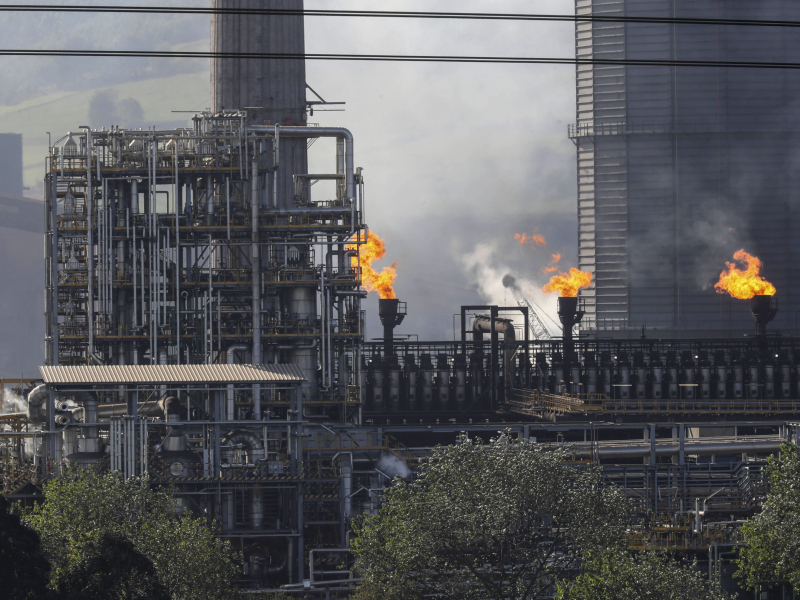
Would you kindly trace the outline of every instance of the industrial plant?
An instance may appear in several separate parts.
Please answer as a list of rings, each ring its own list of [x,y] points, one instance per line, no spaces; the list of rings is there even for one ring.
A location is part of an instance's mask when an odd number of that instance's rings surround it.
[[[39,379],[12,381],[27,400],[25,411],[0,410],[0,457],[5,495],[28,503],[40,494],[42,484],[74,464],[173,485],[180,506],[209,520],[243,557],[244,584],[253,589],[301,590],[316,597],[343,597],[354,588],[350,519],[379,510],[382,490],[396,476],[408,478],[434,445],[453,443],[462,432],[488,440],[502,430],[552,447],[571,445],[576,463],[601,464],[606,483],[622,487],[641,524],[627,538],[631,549],[665,548],[695,559],[727,588],[734,589],[732,558],[744,520],[758,511],[767,488],[766,461],[784,443],[800,443],[800,342],[790,329],[796,311],[790,261],[793,219],[746,247],[724,246],[707,289],[692,284],[684,222],[695,218],[682,207],[693,202],[680,161],[687,150],[684,138],[714,145],[718,139],[773,139],[716,114],[707,122],[692,121],[675,106],[654,117],[631,100],[622,115],[602,104],[617,95],[601,93],[611,79],[631,96],[645,69],[665,81],[664,98],[697,107],[677,67],[638,67],[621,76],[612,67],[578,66],[578,121],[568,130],[578,156],[579,267],[554,275],[544,290],[558,294],[558,331],[509,274],[503,281],[515,300],[509,305],[455,305],[457,333],[453,341],[403,336],[404,316],[423,307],[394,296],[395,270],[372,268],[386,251],[380,232],[370,230],[356,136],[346,129],[309,124],[304,61],[298,59],[213,58],[211,110],[194,113],[186,127],[167,130],[126,128],[124,124],[65,123],[45,158],[45,284],[46,354]],[[212,51],[303,53],[303,16],[240,16],[222,13],[212,16]],[[669,39],[673,25],[653,26],[663,38],[609,23],[578,23],[577,52],[611,51],[608,45],[663,44],[663,52],[681,52],[686,40]],[[576,2],[578,14],[666,9],[676,2]],[[378,293],[382,338],[367,339],[362,299]],[[316,142],[330,149],[331,172],[309,172],[307,149]],[[638,222],[637,215],[678,234],[649,255],[638,248],[666,242]],[[664,251],[667,274],[657,282],[649,261]],[[673,163],[651,178],[647,159]],[[732,108],[739,88],[729,80],[726,105]],[[659,211],[646,184],[659,185]],[[232,0],[214,0],[219,7],[249,4]],[[643,107],[658,104],[646,96],[635,96]],[[303,8],[300,0],[276,4]]]

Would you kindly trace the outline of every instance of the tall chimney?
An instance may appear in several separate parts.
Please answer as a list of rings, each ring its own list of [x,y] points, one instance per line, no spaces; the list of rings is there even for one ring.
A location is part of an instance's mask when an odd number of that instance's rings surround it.
[[[564,359],[571,362],[574,351],[574,347],[572,333],[573,326],[581,320],[585,312],[577,310],[578,306],[578,297],[558,297],[558,316],[563,328]]]
[[[777,305],[773,307],[773,296],[767,295],[754,295],[751,300],[751,310],[756,326],[756,331],[757,335],[762,336],[766,335],[766,327],[769,322],[774,319],[778,311]]]
[[[250,125],[306,125],[305,63],[303,59],[280,59],[211,58],[211,111],[248,109]],[[304,23],[302,15],[247,15],[213,14],[211,20],[211,51],[225,53],[249,53],[304,54]],[[293,174],[307,174],[307,139],[286,137],[280,140],[280,163],[277,171],[278,181],[277,208],[287,208],[294,199]],[[262,9],[303,10],[303,0],[212,0],[212,9]]]
[[[393,339],[393,334],[394,328],[402,322],[406,314],[403,310],[405,303],[401,308],[399,299],[379,299],[379,316],[384,328],[384,361],[389,364],[394,354]]]

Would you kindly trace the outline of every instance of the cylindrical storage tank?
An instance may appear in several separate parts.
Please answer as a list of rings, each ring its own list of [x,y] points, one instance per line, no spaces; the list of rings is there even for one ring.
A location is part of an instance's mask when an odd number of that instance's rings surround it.
[[[437,358],[437,383],[440,407],[443,409],[449,408],[450,398],[450,368],[448,362],[448,358],[446,354],[439,354]]]
[[[433,406],[434,372],[435,373],[431,355],[429,354],[421,354],[420,359],[420,375],[421,379],[420,384],[421,397],[423,409],[428,411],[432,410]]]
[[[627,358],[627,353],[623,352],[619,352],[617,360],[617,370],[618,376],[616,397],[620,399],[626,400],[630,398],[631,390],[631,372],[630,365]]]
[[[600,369],[602,380],[601,384],[602,388],[602,393],[610,399],[612,396],[612,392],[614,388],[612,387],[614,375],[610,352],[604,350],[601,354]]]
[[[366,355],[361,355],[361,368],[359,374],[359,382],[361,399],[362,405],[366,405],[368,401],[368,367]]]
[[[676,353],[673,351],[667,351],[667,368],[668,390],[670,399],[677,399],[679,396],[679,371],[677,357]]]
[[[415,362],[414,354],[406,354],[404,360],[404,373],[405,395],[409,408],[413,410],[417,407],[418,393],[418,377],[419,369]]]
[[[733,377],[732,387],[733,397],[737,399],[740,399],[744,397],[744,367],[740,360],[735,360],[732,367]]]
[[[747,386],[748,390],[748,399],[757,399],[761,397],[760,390],[760,369],[757,362],[751,362],[748,368],[748,382]]]
[[[681,398],[690,400],[695,399],[697,395],[696,386],[696,380],[695,365],[691,351],[683,351],[681,354],[681,364],[682,374],[680,396]]]
[[[482,356],[479,352],[475,352],[471,355],[469,368],[470,374],[470,392],[471,400],[475,402],[481,399],[483,378],[483,360]]]
[[[764,363],[764,397],[768,399],[775,399],[775,380],[776,371],[774,361],[770,358]]]
[[[634,351],[633,374],[635,381],[633,381],[633,395],[638,399],[644,399],[646,395],[647,373],[644,361],[644,355],[643,351]]]
[[[654,399],[661,399],[663,396],[663,378],[664,372],[660,354],[656,351],[650,353],[649,368],[650,366],[651,394]]]
[[[717,350],[715,353],[714,363],[715,371],[716,395],[717,399],[723,399],[727,398],[727,389],[728,369],[725,360],[724,350]]]
[[[382,411],[384,407],[383,376],[383,364],[379,355],[374,355],[371,360],[369,370],[370,388],[372,391],[372,398],[373,410],[378,411]]]
[[[596,394],[598,390],[598,371],[594,352],[587,352],[585,360],[585,385],[587,394]]]
[[[573,362],[570,366],[570,389],[571,393],[577,395],[582,393],[581,369],[581,365],[577,362]]]
[[[700,354],[699,365],[699,398],[705,400],[711,398],[712,370],[711,365],[708,359],[707,355]]]
[[[298,331],[313,332],[317,330],[316,290],[310,286],[299,286],[289,289],[288,294],[288,308],[291,319],[296,320]],[[288,362],[296,364],[303,370],[307,379],[303,386],[310,389],[309,393],[312,398],[316,396],[317,385],[318,355],[317,349],[313,347],[306,341],[300,341],[289,353]]]
[[[467,370],[467,363],[465,354],[456,354],[454,360],[454,369],[453,374],[454,382],[453,391],[457,410],[463,410],[466,405]]]
[[[787,360],[783,360],[780,367],[781,371],[781,391],[783,399],[788,399],[792,397],[791,388],[792,390],[791,382],[792,378],[791,365]]]
[[[554,353],[553,358],[553,363],[551,369],[551,391],[556,394],[564,394],[566,391],[566,380],[565,382],[566,368],[563,359],[563,355],[560,353]]]

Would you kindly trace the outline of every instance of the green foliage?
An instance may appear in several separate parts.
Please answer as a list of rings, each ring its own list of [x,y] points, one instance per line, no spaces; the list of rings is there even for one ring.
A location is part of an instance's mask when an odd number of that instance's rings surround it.
[[[746,543],[739,550],[738,568],[736,575],[747,589],[756,590],[761,587],[789,581],[795,588],[800,587],[800,496],[800,451],[795,445],[783,444],[778,457],[771,457],[767,469],[771,486],[764,503],[762,512],[749,520],[742,528]]]
[[[169,489],[152,489],[146,480],[135,478],[124,481],[119,473],[98,474],[92,470],[74,468],[62,477],[46,483],[43,490],[45,499],[25,515],[26,522],[41,535],[43,546],[54,568],[52,584],[57,588],[85,557],[87,544],[97,544],[104,535],[112,535],[128,539],[136,550],[152,561],[159,580],[174,600],[227,598],[229,590],[238,573],[230,543],[217,540],[204,520],[187,513],[176,515],[176,504]]]
[[[80,558],[59,581],[58,590],[64,600],[78,599],[83,600],[171,600],[163,585],[159,582],[152,561],[135,549],[132,543],[125,537],[107,533],[100,536],[98,542],[88,542],[81,549]]]
[[[710,585],[706,578],[694,567],[682,565],[665,554],[654,552],[648,552],[635,556],[629,552],[619,549],[594,553],[583,567],[583,573],[573,580],[559,583],[556,600],[725,600],[732,599],[715,585]]]
[[[513,440],[508,431],[485,448],[480,440],[463,439],[451,447],[437,447],[411,484],[397,478],[386,492],[386,501],[376,516],[354,522],[353,552],[358,558],[362,582],[356,598],[412,600],[430,595],[447,599],[529,599],[538,597],[577,562],[586,549],[612,547],[620,541],[626,517],[626,503],[619,490],[600,486],[600,471],[597,467],[571,465],[566,450],[547,451],[540,445]]]
[[[37,533],[23,524],[18,516],[11,513],[9,504],[4,496],[0,496],[0,600],[38,600],[46,596],[50,564],[42,551],[39,537]]]

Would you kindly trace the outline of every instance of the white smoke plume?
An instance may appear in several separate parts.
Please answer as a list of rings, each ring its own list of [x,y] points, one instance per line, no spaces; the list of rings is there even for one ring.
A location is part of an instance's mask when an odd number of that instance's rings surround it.
[[[5,414],[27,412],[28,408],[28,404],[27,399],[14,391],[6,388],[4,398],[4,406],[3,411]]]
[[[481,242],[475,246],[474,250],[463,257],[462,264],[472,284],[476,286],[480,295],[489,305],[513,306],[517,305],[512,288],[516,288],[534,307],[552,335],[559,335],[557,313],[557,294],[545,295],[540,288],[546,281],[538,282],[523,275],[512,275],[513,271],[502,259],[500,250],[493,243]],[[524,323],[521,316],[503,315],[513,320],[516,326],[522,327]]]
[[[385,454],[380,460],[378,464],[378,469],[385,474],[392,477],[399,475],[402,479],[407,479],[411,476],[411,471],[407,465],[400,459],[390,454]]]

